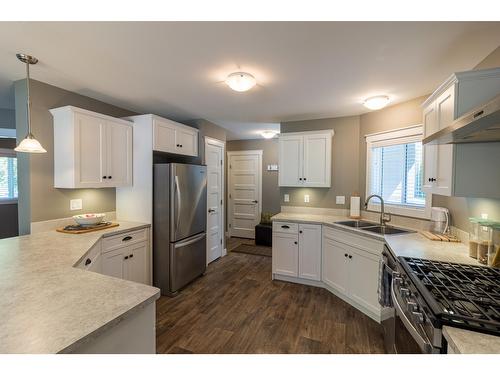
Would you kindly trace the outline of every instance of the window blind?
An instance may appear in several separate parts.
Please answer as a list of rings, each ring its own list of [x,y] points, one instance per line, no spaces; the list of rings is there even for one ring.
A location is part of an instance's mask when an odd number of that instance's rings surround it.
[[[0,200],[8,200],[17,199],[18,195],[17,178],[17,159],[13,157],[0,156]]]

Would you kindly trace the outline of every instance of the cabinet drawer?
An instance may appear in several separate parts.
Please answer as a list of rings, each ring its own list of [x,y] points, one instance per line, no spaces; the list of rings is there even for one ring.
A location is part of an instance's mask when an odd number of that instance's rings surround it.
[[[297,234],[298,232],[298,224],[296,223],[282,222],[273,222],[273,232],[280,233],[288,233]]]
[[[138,230],[122,233],[123,234],[103,238],[102,249],[103,253],[125,246],[143,241],[148,240],[148,227],[143,229]]]
[[[332,227],[323,227],[323,237],[334,240],[336,241],[376,255],[380,255],[382,253],[384,245],[384,239],[382,238],[379,239],[366,237],[361,234],[359,235],[345,231],[345,230],[330,228]]]

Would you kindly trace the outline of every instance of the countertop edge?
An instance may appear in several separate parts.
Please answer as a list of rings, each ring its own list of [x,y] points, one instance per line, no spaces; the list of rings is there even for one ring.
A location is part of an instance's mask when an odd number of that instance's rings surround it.
[[[473,331],[469,331],[458,328],[447,326],[443,326],[443,334],[448,344],[456,354],[498,354],[500,350],[500,337],[483,333]],[[469,335],[473,339],[469,340],[475,343],[469,343],[464,340],[459,345],[455,341],[461,339],[452,337],[457,334]],[[479,347],[482,348],[488,348],[488,350],[471,350]],[[468,349],[467,346],[472,347]],[[453,331],[456,331],[454,335]],[[481,341],[487,341],[482,343]]]

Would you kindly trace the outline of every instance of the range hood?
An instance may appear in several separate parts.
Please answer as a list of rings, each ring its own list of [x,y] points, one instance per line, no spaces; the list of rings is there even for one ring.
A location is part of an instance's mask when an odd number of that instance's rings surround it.
[[[500,142],[500,94],[490,101],[477,107],[456,120],[449,126],[423,139],[423,144],[429,145],[436,144],[480,143],[483,142]]]

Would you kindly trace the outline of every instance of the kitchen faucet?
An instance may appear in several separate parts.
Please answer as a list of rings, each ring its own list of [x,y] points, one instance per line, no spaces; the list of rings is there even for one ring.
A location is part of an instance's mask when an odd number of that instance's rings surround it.
[[[379,199],[381,203],[380,220],[380,224],[383,228],[386,224],[386,223],[391,221],[391,216],[389,213],[385,213],[384,205],[384,201],[382,197],[379,195],[373,194],[366,198],[366,200],[364,206],[367,211],[369,201],[373,198],[375,197]]]

